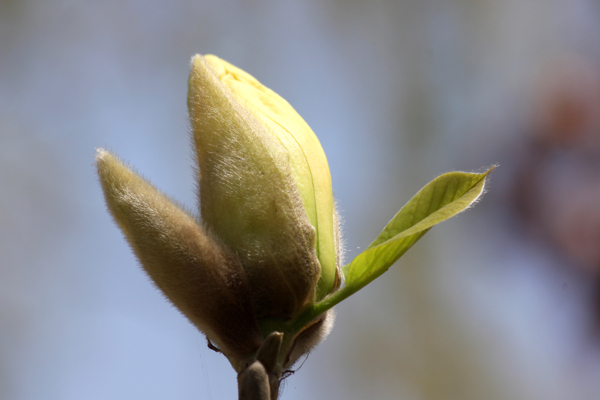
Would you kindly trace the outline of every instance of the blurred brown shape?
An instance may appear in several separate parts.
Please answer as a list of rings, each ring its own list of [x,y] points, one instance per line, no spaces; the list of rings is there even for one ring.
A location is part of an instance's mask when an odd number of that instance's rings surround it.
[[[600,204],[600,123],[600,70],[590,62],[576,56],[569,56],[551,64],[540,74],[533,98],[533,113],[529,124],[528,143],[516,174],[514,193],[514,202],[519,219],[523,222],[526,231],[549,242],[552,247],[576,266],[594,274],[600,273]]]
[[[514,181],[513,202],[517,218],[526,233],[549,247],[559,262],[588,282],[592,282],[594,293],[591,304],[595,318],[595,327],[600,327],[600,69],[592,62],[577,56],[569,55],[550,64],[539,75],[533,98],[533,112],[527,126],[525,151],[521,154]]]
[[[561,59],[551,63],[541,72],[535,90],[533,101],[534,112],[532,116],[531,126],[534,137],[541,144],[561,149],[572,147],[582,150],[589,145],[599,146],[600,138],[600,70],[588,60],[573,55],[569,55]]]

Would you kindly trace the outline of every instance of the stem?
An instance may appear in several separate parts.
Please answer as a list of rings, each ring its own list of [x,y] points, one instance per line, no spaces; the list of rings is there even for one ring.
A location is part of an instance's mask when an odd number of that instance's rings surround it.
[[[291,332],[297,332],[312,320],[359,290],[361,287],[345,286],[344,287],[317,303],[307,308],[299,315],[288,323],[286,331]]]

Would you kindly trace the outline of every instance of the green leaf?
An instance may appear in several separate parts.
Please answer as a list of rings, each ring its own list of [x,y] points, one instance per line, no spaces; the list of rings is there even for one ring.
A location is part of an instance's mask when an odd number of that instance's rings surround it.
[[[494,167],[483,173],[450,172],[436,178],[424,187],[405,205],[387,225],[377,238],[360,254],[349,264],[342,268],[345,280],[345,286],[321,301],[309,307],[297,317],[289,322],[289,329],[293,331],[299,329],[316,317],[362,288],[386,271],[415,243],[433,226],[460,213],[474,204],[484,191],[485,179]]]
[[[481,174],[460,172],[452,172],[441,175],[422,188],[395,216],[373,242],[349,264],[342,269],[345,280],[345,289],[353,293],[360,289],[385,272],[394,263],[433,226],[463,211],[473,204],[483,192],[486,177],[493,168]]]

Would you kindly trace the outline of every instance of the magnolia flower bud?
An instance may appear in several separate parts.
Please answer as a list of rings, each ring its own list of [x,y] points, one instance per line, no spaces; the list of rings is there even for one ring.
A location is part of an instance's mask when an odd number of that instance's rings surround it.
[[[192,61],[188,102],[200,173],[200,205],[203,222],[230,248],[239,256],[247,272],[250,285],[258,289],[252,293],[258,318],[267,317],[291,318],[308,304],[323,297],[333,290],[337,271],[334,229],[334,207],[329,170],[324,153],[314,133],[288,103],[246,73],[213,56],[195,56]],[[321,278],[318,294],[316,283]]]
[[[379,277],[433,226],[467,209],[481,197],[489,170],[483,173],[452,172],[441,175],[425,186],[397,213],[373,242],[343,269],[345,285],[340,289],[341,250],[329,170],[324,153],[314,133],[287,102],[246,73],[214,56],[194,56],[189,81],[188,104],[196,153],[201,221],[166,196],[107,151],[99,150],[96,157],[98,172],[108,208],[148,275],[180,311],[207,336],[210,347],[223,353],[238,372],[239,400],[275,400],[285,371],[329,333],[333,323],[332,307]]]
[[[256,356],[267,337],[273,337],[274,326],[279,327],[339,288],[341,281],[339,269],[339,239],[328,165],[323,151],[314,133],[287,102],[246,73],[214,56],[194,56],[190,73],[188,103],[198,165],[200,222],[105,150],[98,151],[97,165],[108,208],[149,276],[165,294],[228,358],[238,373],[243,373],[250,364],[258,371]],[[302,326],[290,328],[279,339],[281,346],[268,361],[260,360],[270,379],[279,379],[281,373],[327,334],[332,324],[332,312],[326,312]],[[276,385],[271,388],[271,393],[277,393]]]

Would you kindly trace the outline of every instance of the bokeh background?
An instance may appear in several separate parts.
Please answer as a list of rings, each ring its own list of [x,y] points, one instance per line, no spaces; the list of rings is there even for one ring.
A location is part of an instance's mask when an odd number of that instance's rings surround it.
[[[110,147],[170,195],[193,208],[195,200],[186,108],[186,83],[190,57],[196,53],[214,53],[243,68],[287,99],[315,130],[328,156],[336,198],[343,216],[348,261],[361,252],[402,205],[429,180],[448,170],[477,170],[498,162],[484,199],[475,208],[433,229],[381,278],[337,307],[337,327],[284,386],[283,399],[524,400],[599,399],[600,391],[600,2],[593,0],[218,0],[134,1],[0,0],[0,400],[156,399],[236,399],[235,374],[223,357],[207,349],[204,338],[151,286],[105,209],[93,165],[94,147]]]

